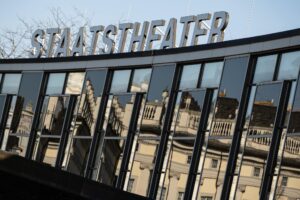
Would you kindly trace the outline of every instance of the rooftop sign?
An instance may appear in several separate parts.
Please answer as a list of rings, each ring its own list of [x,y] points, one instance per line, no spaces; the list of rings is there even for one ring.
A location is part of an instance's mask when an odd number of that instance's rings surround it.
[[[75,56],[105,54],[153,50],[153,42],[159,42],[160,49],[172,48],[176,48],[177,19],[171,18],[165,28],[165,34],[160,31],[159,27],[163,27],[167,24],[165,20],[154,20],[150,23],[147,21],[143,22],[142,27],[140,22],[132,23],[122,23],[117,26],[113,25],[109,25],[106,27],[100,25],[90,27],[90,38],[91,42],[89,48],[89,52],[87,52],[87,41],[86,28],[81,26],[71,48],[71,39],[70,28],[66,28],[62,29],[58,28],[38,29],[33,33],[31,41],[33,48],[32,57],[50,57]],[[212,14],[208,13],[181,17],[180,22],[183,26],[179,43],[179,47],[198,45],[198,40],[200,36],[208,35],[208,39],[207,43],[220,42],[224,40],[224,31],[228,25],[229,14],[223,11],[213,13],[213,15],[210,28],[204,27],[203,22],[211,19]],[[98,42],[102,42],[106,48],[97,49]],[[194,28],[190,35],[190,27],[191,23],[194,23]],[[129,38],[128,36],[128,32],[132,32]],[[119,36],[118,40],[115,39],[118,34]],[[187,44],[189,37],[190,44]],[[47,40],[46,39],[46,34],[48,35]]]

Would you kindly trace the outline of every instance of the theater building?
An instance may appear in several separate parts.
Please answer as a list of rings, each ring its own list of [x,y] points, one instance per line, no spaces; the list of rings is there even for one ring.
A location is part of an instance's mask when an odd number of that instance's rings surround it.
[[[31,160],[116,188],[153,199],[179,200],[184,199],[210,200],[225,199],[278,199],[283,200],[300,199],[300,83],[299,78],[300,56],[300,29],[296,29],[262,36],[179,48],[112,54],[69,57],[19,59],[0,59],[1,86],[0,103],[0,142],[1,149]]]

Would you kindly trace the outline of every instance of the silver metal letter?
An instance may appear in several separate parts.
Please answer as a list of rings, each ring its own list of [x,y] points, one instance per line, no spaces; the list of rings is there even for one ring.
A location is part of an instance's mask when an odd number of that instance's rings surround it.
[[[90,27],[90,32],[92,32],[92,36],[90,50],[90,55],[95,55],[96,51],[97,44],[99,35],[99,33],[103,31],[104,30],[104,26],[100,26],[102,25],[98,26],[94,26]]]
[[[61,35],[60,40],[57,47],[55,55],[55,57],[68,56],[70,56],[70,28],[65,28],[62,34]]]
[[[208,43],[216,42],[220,42],[224,40],[224,31],[226,28],[228,24],[229,19],[229,15],[228,13],[224,11],[219,11],[221,12],[215,12],[213,17],[212,22],[211,28],[208,40]],[[222,21],[219,23],[220,19]]]
[[[165,24],[165,20],[153,20],[151,23],[148,35],[147,37],[146,50],[152,50],[152,46],[154,41],[159,41],[161,39],[161,35],[159,34],[154,33],[156,32],[156,28],[159,26],[164,26]]]
[[[186,46],[189,33],[190,28],[190,24],[191,22],[195,22],[196,20],[196,16],[192,15],[190,16],[181,17],[180,22],[184,24],[182,32],[182,34],[180,42],[179,47],[183,47]]]
[[[33,47],[34,48],[32,53],[30,57],[37,58],[41,57],[44,52],[44,45],[45,35],[45,31],[41,29],[37,29],[33,34],[31,39],[31,43]],[[41,41],[41,42],[38,41],[38,37],[40,37]]]
[[[126,44],[127,33],[129,29],[132,29],[133,25],[132,23],[122,23],[124,24],[119,24],[119,29],[121,32],[118,48],[118,51],[116,52],[120,53],[124,52],[125,42]]]
[[[197,15],[197,17],[195,25],[192,39],[191,44],[192,45],[198,45],[198,38],[199,36],[203,36],[207,34],[207,29],[203,28],[203,22],[201,21],[209,20],[211,19],[211,15],[210,13],[207,13],[203,14]]]
[[[109,37],[109,33],[110,34],[114,36],[117,35],[117,27],[113,25],[109,25],[109,27],[108,25],[104,31],[103,37],[103,41],[107,48],[106,50],[104,49],[100,49],[100,52],[104,54],[110,54],[114,52],[115,45],[115,41]]]
[[[53,57],[53,49],[55,41],[57,34],[60,34],[61,33],[61,29],[59,28],[50,28],[46,30],[47,34],[49,34],[49,37],[48,44],[46,52],[47,52],[46,55],[46,57]]]
[[[149,22],[147,21],[145,21],[142,28],[141,33],[142,34],[138,35],[140,27],[140,23],[136,22],[133,27],[133,32],[131,36],[131,40],[129,44],[129,48],[128,51],[130,52],[139,51],[143,51],[144,49],[145,42],[147,35],[147,34],[149,27]],[[137,50],[136,47],[136,43],[139,43],[137,47]]]
[[[175,18],[171,18],[165,32],[165,34],[161,44],[160,49],[173,48],[175,48],[176,44],[176,36],[177,20]]]
[[[72,52],[72,56],[75,56],[80,55],[78,56],[86,55],[85,49],[86,41],[86,32],[85,27],[80,27],[79,31],[78,32],[77,36],[73,45]]]

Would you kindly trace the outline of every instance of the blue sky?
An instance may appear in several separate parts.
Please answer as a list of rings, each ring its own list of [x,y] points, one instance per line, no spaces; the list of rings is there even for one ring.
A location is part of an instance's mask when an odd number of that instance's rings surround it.
[[[33,19],[46,19],[50,14],[49,9],[59,7],[67,14],[74,15],[76,9],[80,10],[84,15],[91,19],[91,25],[104,25],[115,24],[120,21],[141,22],[145,20],[164,19],[168,20],[169,18],[174,17],[178,19],[182,16],[202,14],[208,12],[212,13],[221,10],[229,12],[230,17],[228,26],[225,36],[225,40],[229,40],[234,39],[248,37],[276,32],[298,28],[300,28],[300,0],[205,0],[134,0],[75,0],[53,0],[49,1],[43,0],[3,0],[0,9],[0,29],[16,29],[20,24],[19,17],[29,22]]]

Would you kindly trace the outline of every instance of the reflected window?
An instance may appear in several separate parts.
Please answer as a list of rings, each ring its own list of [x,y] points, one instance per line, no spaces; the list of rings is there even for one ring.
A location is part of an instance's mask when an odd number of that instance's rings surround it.
[[[253,176],[258,177],[260,176],[260,170],[261,172],[260,168],[256,167],[254,167],[253,174]]]
[[[196,64],[194,65],[187,65],[183,67],[183,69],[181,77],[179,89],[185,89],[192,88],[196,88],[197,86],[198,81],[201,68],[201,64]]]
[[[152,69],[148,68],[150,69],[138,69],[134,70],[133,79],[132,78],[131,88],[131,92],[147,92],[148,90],[151,73]]]
[[[212,159],[211,166],[211,168],[217,168],[218,164],[218,160],[216,159]]]
[[[132,192],[134,184],[134,179],[129,179],[127,190],[127,192]]]
[[[114,71],[111,87],[110,92],[113,93],[123,92],[127,92],[128,88],[128,86],[130,78],[131,70],[120,70],[118,71]]]
[[[67,83],[66,85],[65,94],[80,94],[82,89],[85,73],[83,72],[79,73],[70,73],[68,74]]]
[[[283,186],[287,186],[288,179],[289,178],[285,176],[283,177],[282,178],[281,185]]]
[[[219,85],[222,73],[223,66],[223,62],[215,62],[213,63],[207,63],[204,65],[204,69],[202,77],[201,86],[202,88],[213,87],[219,87]]]
[[[66,74],[64,73],[52,73],[49,75],[48,82],[46,92],[47,95],[56,94],[62,94],[63,92],[64,85]]]
[[[21,79],[22,74],[5,74],[4,77],[2,88],[2,93],[13,94],[17,94],[18,92],[19,87]]]
[[[277,55],[270,55],[268,56],[258,57],[255,69],[254,80],[253,78],[253,83],[258,83],[266,81],[272,81],[273,79],[275,68],[276,67]]]
[[[291,79],[295,79],[298,77],[300,62],[300,51],[298,51],[294,52],[286,53],[282,54],[279,71],[278,74],[278,80]]]

